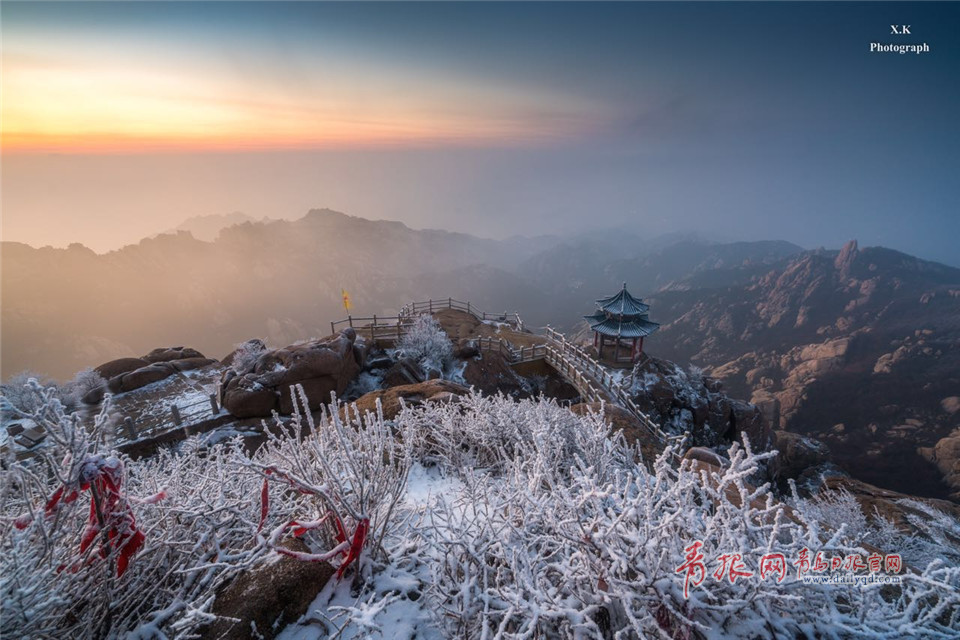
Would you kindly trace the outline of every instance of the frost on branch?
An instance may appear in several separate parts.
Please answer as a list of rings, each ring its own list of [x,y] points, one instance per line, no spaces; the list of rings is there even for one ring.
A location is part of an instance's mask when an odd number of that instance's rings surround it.
[[[452,366],[454,362],[454,349],[452,343],[437,321],[431,315],[423,314],[416,317],[412,326],[397,342],[396,349],[398,357],[412,360],[419,366],[425,378],[433,377],[430,374],[435,374],[442,378],[449,375]]]
[[[211,620],[210,608],[217,590],[234,576],[265,561],[281,536],[301,528],[314,556],[329,552],[340,544],[330,518],[323,527],[312,525],[332,511],[352,536],[361,521],[369,519],[369,532],[350,560],[359,563],[378,550],[398,494],[402,493],[408,465],[406,450],[380,416],[354,414],[345,421],[335,412],[324,415],[317,424],[296,414],[283,436],[274,436],[252,457],[238,440],[209,447],[195,437],[150,458],[133,461],[109,449],[107,405],[91,430],[61,406],[55,389],[34,385],[42,400],[30,417],[47,428],[52,444],[37,459],[12,464],[2,473],[2,512],[3,554],[0,558],[0,595],[4,604],[0,632],[4,637],[145,638],[187,636]],[[118,490],[114,501],[103,500],[92,524],[89,492],[99,471],[119,474],[110,481]],[[262,511],[263,480],[268,470],[277,481],[269,491],[269,505]],[[142,545],[125,545],[136,530],[143,535]],[[256,532],[281,532],[275,536]]]
[[[266,544],[280,552],[307,561],[340,561],[339,578],[353,562],[365,567],[368,554],[383,556],[382,539],[396,513],[396,506],[404,492],[410,463],[410,447],[396,438],[380,412],[361,415],[355,405],[341,405],[332,394],[331,406],[323,405],[317,422],[309,412],[303,413],[299,408],[309,406],[302,388],[298,385],[292,390],[295,410],[289,425],[276,420],[275,432],[253,458],[237,457],[236,465],[254,471],[264,478],[262,494],[263,515],[268,512],[274,495],[291,488],[302,496],[303,504],[298,512],[284,511],[290,518],[269,532]],[[311,554],[295,554],[278,547],[277,543],[288,532],[301,537],[312,547],[321,550]]]
[[[914,564],[901,585],[882,587],[800,583],[791,565],[785,580],[707,578],[684,594],[685,576],[678,572],[692,543],[701,542],[710,574],[720,553],[741,554],[751,572],[762,554],[777,552],[792,560],[804,549],[837,554],[864,552],[850,505],[798,505],[793,512],[774,500],[767,485],[753,486],[748,481],[770,454],[753,454],[747,446],[731,446],[729,468],[672,466],[669,450],[649,469],[597,413],[578,416],[552,402],[469,395],[457,401],[405,407],[393,422],[337,404],[314,420],[304,412],[274,426],[266,443],[251,455],[238,440],[209,447],[196,438],[147,459],[133,461],[112,451],[106,408],[89,430],[64,409],[54,390],[34,384],[41,401],[29,417],[48,430],[52,444],[27,463],[10,461],[2,476],[0,590],[3,606],[0,632],[4,637],[135,638],[194,637],[212,617],[214,595],[239,572],[254,570],[275,558],[285,536],[301,536],[308,550],[294,556],[303,561],[329,560],[360,584],[333,582],[328,589],[344,595],[325,612],[358,637],[394,633],[397,607],[405,606],[446,638],[607,638],[956,637],[960,622],[960,571],[925,548],[930,565]],[[118,474],[116,501],[102,513],[90,542],[90,497],[82,485],[92,469]],[[405,490],[411,464],[447,475],[440,495],[422,500]],[[126,571],[118,571],[125,537],[133,526],[144,534],[143,544],[128,555]],[[930,512],[931,536],[954,536],[954,524]],[[836,527],[827,519],[845,518],[856,527]],[[299,407],[308,405],[301,389],[296,390]]]
[[[770,454],[757,455],[741,445],[731,447],[731,466],[718,472],[671,467],[667,453],[648,471],[619,437],[608,438],[596,415],[569,422],[569,413],[553,404],[473,397],[457,408],[441,405],[408,409],[397,418],[404,434],[418,434],[418,453],[460,475],[464,488],[424,512],[414,534],[427,549],[428,593],[437,623],[449,637],[486,638],[557,637],[561,638],[728,637],[752,638],[862,636],[893,638],[916,632],[927,637],[954,637],[960,622],[960,570],[935,563],[917,575],[905,574],[903,586],[885,589],[837,584],[803,584],[795,578],[795,567],[782,583],[767,579],[707,580],[684,598],[684,576],[677,571],[691,542],[702,541],[710,559],[706,570],[713,572],[717,555],[740,553],[754,573],[759,557],[775,551],[792,560],[805,548],[840,554],[864,551],[812,522],[788,518],[785,507],[773,500],[768,486],[753,487],[746,482]]]

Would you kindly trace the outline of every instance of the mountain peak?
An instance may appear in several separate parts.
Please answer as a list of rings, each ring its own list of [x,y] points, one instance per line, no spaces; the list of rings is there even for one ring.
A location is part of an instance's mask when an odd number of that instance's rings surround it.
[[[834,265],[844,276],[849,275],[850,268],[859,253],[857,240],[853,239],[846,243],[841,249],[835,260]]]

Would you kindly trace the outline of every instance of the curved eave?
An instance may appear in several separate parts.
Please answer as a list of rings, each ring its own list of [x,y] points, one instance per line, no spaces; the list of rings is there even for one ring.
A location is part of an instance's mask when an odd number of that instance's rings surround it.
[[[649,305],[643,303],[641,299],[634,298],[626,289],[623,289],[613,296],[597,300],[596,303],[601,310],[616,314],[627,315],[637,315],[649,312]]]
[[[605,318],[603,320],[590,323],[591,330],[606,336],[626,338],[636,338],[649,336],[660,328],[660,324],[645,320],[621,323]],[[585,317],[589,320],[593,319],[590,317]]]

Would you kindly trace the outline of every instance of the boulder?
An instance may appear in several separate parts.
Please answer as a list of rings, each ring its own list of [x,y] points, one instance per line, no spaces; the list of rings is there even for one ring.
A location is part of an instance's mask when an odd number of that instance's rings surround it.
[[[334,575],[335,570],[329,563],[307,562],[282,555],[277,561],[265,564],[240,574],[218,591],[210,611],[219,618],[205,629],[201,637],[210,640],[245,640],[249,638],[274,639],[283,629],[306,613],[310,605],[320,591]],[[309,548],[300,540],[292,539],[282,544],[295,551],[310,552]]]
[[[506,395],[516,396],[520,394],[524,386],[522,381],[502,356],[495,352],[485,352],[481,358],[468,360],[462,374],[465,383],[486,395],[494,395],[500,392]]]
[[[156,362],[128,373],[121,376],[120,387],[120,392],[126,392],[134,390],[166,378],[176,373],[176,369],[170,362]]]
[[[313,411],[318,409],[324,404],[330,402],[331,392],[336,392],[335,380],[328,376],[292,382],[284,384],[280,387],[279,404],[279,411],[283,414],[292,414],[294,409],[293,398],[290,391],[298,384],[302,386],[307,398],[309,409]],[[298,395],[296,404],[302,410],[302,404]]]
[[[205,358],[203,354],[191,348],[179,346],[175,347],[158,348],[153,350],[148,354],[142,357],[146,362],[151,363],[168,362],[174,360],[180,360],[188,358]]]
[[[298,384],[303,385],[311,410],[319,409],[320,405],[329,402],[331,392],[342,395],[351,381],[356,377],[366,356],[366,346],[362,341],[358,342],[354,331],[348,329],[335,336],[296,344],[272,351],[265,351],[250,365],[251,371],[235,377],[225,377],[222,382],[223,406],[233,415],[239,417],[267,417],[275,408],[285,414],[292,413],[294,406],[290,393],[291,388]]]
[[[694,369],[688,371],[671,362],[650,357],[635,372],[630,391],[633,401],[656,422],[673,432],[688,431],[692,437],[692,445],[710,447],[741,440],[744,435],[749,439],[753,450],[760,451],[768,448],[772,438],[769,422],[762,411],[752,404],[731,398],[725,394],[715,378],[706,376]]]
[[[405,361],[401,361],[391,366],[384,375],[381,383],[384,388],[414,384],[421,382],[418,375],[418,369],[416,365],[412,365]]]
[[[104,396],[108,389],[107,384],[103,384],[87,391],[81,399],[81,403],[89,405],[96,405],[102,402]]]
[[[769,424],[760,409],[753,405],[742,401],[730,399],[729,404],[729,421],[733,431],[732,441],[742,441],[744,435],[748,439],[753,450],[762,451],[769,449],[772,442],[772,433]]]
[[[213,365],[214,364],[218,364],[218,360],[207,358],[183,358],[185,359],[175,360],[168,362],[178,371],[186,371],[198,369]]]
[[[944,411],[950,414],[960,412],[960,396],[951,396],[943,399],[940,404]]]
[[[432,380],[425,382],[399,386],[373,391],[362,396],[354,403],[362,415],[368,412],[376,413],[376,402],[380,401],[385,419],[393,419],[401,411],[401,399],[408,406],[426,402],[450,401],[454,398],[469,393],[469,389],[461,385],[446,380]]]
[[[394,361],[389,355],[379,355],[369,359],[365,364],[366,369],[371,371],[388,369],[394,365]]]
[[[94,369],[100,376],[107,380],[135,370],[149,364],[147,361],[141,358],[122,358],[113,360],[100,365]]]
[[[278,392],[273,388],[265,387],[257,381],[256,376],[252,374],[246,374],[232,379],[223,395],[223,407],[232,415],[239,418],[260,417],[269,417],[278,404]]]
[[[460,347],[456,354],[457,359],[466,360],[475,358],[480,355],[480,351],[474,342],[468,341],[467,343]]]
[[[721,468],[729,466],[729,460],[709,449],[704,447],[692,447],[683,454],[683,460],[695,460],[709,464],[717,468]]]
[[[798,478],[805,470],[817,467],[829,461],[829,448],[817,440],[796,433],[780,430],[774,431],[772,447],[778,451],[775,466],[775,475],[782,479],[793,478]]]
[[[931,450],[921,451],[921,455],[923,455],[937,466],[943,477],[944,482],[953,490],[950,497],[954,499],[960,500],[960,428],[940,439]]]

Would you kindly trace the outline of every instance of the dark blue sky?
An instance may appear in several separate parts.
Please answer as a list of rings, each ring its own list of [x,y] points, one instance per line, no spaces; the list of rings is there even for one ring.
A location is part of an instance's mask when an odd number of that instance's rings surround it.
[[[960,124],[960,4],[954,3],[154,3],[2,3],[4,70],[4,237],[40,244],[80,240],[101,249],[115,242],[90,223],[64,218],[65,208],[98,211],[125,242],[193,215],[241,210],[257,216],[297,217],[310,207],[328,206],[363,216],[496,235],[627,225],[654,233],[693,228],[722,239],[783,238],[808,246],[837,246],[852,237],[960,265],[955,239],[960,235]],[[869,53],[869,42],[930,44],[925,55]],[[911,36],[890,36],[890,24],[911,24]],[[61,185],[56,194],[40,193],[51,180]],[[106,177],[124,173],[123,186]]]

